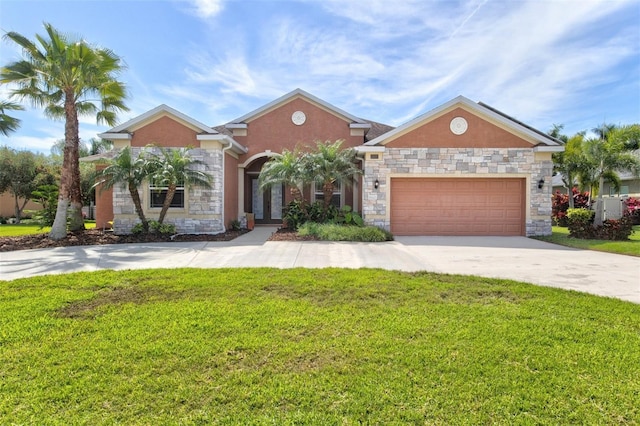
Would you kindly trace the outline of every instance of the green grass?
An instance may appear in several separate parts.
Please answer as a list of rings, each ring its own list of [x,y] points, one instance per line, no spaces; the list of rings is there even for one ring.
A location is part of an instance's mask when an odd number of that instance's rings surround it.
[[[315,425],[360,424],[636,424],[640,418],[640,306],[628,302],[502,280],[423,273],[414,274],[373,270],[238,269],[206,270],[182,269],[83,273],[0,282],[0,418],[4,424],[184,424],[311,424]]]
[[[18,224],[0,224],[0,237],[11,237],[44,233],[48,233],[51,228],[49,227],[40,228],[40,226],[36,224],[30,223],[22,223]],[[95,221],[85,221],[85,229],[93,229],[96,225]]]
[[[582,249],[594,250],[635,256],[640,256],[640,226],[634,226],[634,233],[632,233],[628,241],[619,241],[599,240],[585,239],[569,238],[569,233],[568,228],[562,227],[554,226],[552,230],[552,235],[545,237],[536,237],[536,239],[566,246]]]

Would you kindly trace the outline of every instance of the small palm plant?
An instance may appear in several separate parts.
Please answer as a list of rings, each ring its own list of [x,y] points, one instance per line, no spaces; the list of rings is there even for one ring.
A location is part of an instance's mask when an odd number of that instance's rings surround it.
[[[138,189],[143,182],[152,172],[151,164],[147,159],[143,149],[138,156],[134,158],[130,147],[125,147],[112,159],[111,164],[102,170],[97,172],[97,178],[94,187],[102,185],[101,189],[106,190],[118,185],[128,188],[131,197],[134,204],[135,210],[140,220],[145,233],[149,232],[149,225],[144,213],[140,195]]]
[[[162,224],[178,187],[178,185],[184,185],[185,188],[192,186],[201,186],[207,188],[211,188],[212,184],[212,177],[204,172],[193,169],[194,166],[205,164],[200,160],[194,159],[189,153],[190,147],[185,148],[171,149],[159,148],[160,155],[152,155],[150,158],[151,170],[152,170],[151,177],[155,185],[166,187],[167,190],[159,216],[158,222]]]
[[[261,170],[259,178],[260,190],[276,185],[284,184],[289,186],[291,195],[294,200],[298,202],[303,202],[303,189],[304,185],[312,181],[312,176],[305,164],[304,160],[307,155],[294,151],[285,150],[281,154],[277,154],[264,164]]]
[[[355,164],[355,158],[356,154],[354,149],[341,149],[343,140],[336,141],[316,142],[316,150],[310,154],[307,163],[315,181],[322,185],[325,212],[329,208],[334,190],[334,186],[336,182],[347,185],[351,185],[353,178],[363,173]]]

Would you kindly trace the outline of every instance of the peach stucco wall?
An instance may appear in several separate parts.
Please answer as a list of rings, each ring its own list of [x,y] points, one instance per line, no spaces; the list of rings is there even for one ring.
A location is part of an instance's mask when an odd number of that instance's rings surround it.
[[[0,217],[6,218],[15,216],[15,199],[13,195],[8,191],[0,194]],[[22,215],[24,216],[26,211],[31,210],[42,210],[42,205],[38,203],[32,201],[28,201],[23,211]],[[19,204],[21,208],[23,203],[25,199],[19,198]]]
[[[238,160],[230,154],[225,153],[225,177],[224,198],[225,202],[224,211],[224,226],[228,228],[231,221],[237,219],[239,215],[238,208]]]
[[[362,136],[351,136],[349,122],[328,112],[314,104],[301,98],[297,98],[248,122],[247,136],[235,136],[234,139],[249,149],[248,153],[241,157],[241,162],[255,154],[270,150],[274,152],[280,152],[284,149],[292,150],[298,146],[314,146],[317,140],[323,141],[330,140],[345,139],[343,147],[354,147],[360,145],[364,142]],[[294,111],[301,111],[305,113],[306,119],[305,123],[299,126],[292,123],[291,118]]]
[[[196,138],[197,132],[177,121],[167,116],[163,116],[152,122],[134,131],[130,146],[137,147],[143,147],[149,144],[153,144],[164,147],[184,147],[189,146],[194,147],[200,147],[200,143]]]
[[[457,108],[429,122],[416,128],[386,144],[390,148],[456,148],[460,147],[471,148],[529,148],[534,146],[525,140],[461,108]],[[456,117],[464,117],[468,123],[468,130],[463,135],[455,135],[450,130],[450,121]]]
[[[102,190],[102,185],[96,186],[96,209],[95,211],[96,227],[101,229],[110,227],[107,222],[113,221],[114,217],[113,208],[113,189],[111,188],[107,190]],[[101,164],[96,166],[97,171],[104,169],[106,165]]]

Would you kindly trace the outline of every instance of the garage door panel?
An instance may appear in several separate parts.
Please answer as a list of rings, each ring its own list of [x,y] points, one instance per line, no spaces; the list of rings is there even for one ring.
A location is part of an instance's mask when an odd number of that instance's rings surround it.
[[[391,183],[391,231],[398,235],[524,235],[525,180],[510,178],[392,178]]]

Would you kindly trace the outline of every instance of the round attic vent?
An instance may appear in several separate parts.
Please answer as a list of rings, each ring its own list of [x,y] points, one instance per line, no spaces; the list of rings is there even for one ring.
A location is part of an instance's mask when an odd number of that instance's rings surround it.
[[[464,134],[467,130],[468,128],[468,124],[465,118],[461,117],[456,117],[451,120],[450,125],[450,129],[452,133],[456,135],[460,135]]]

